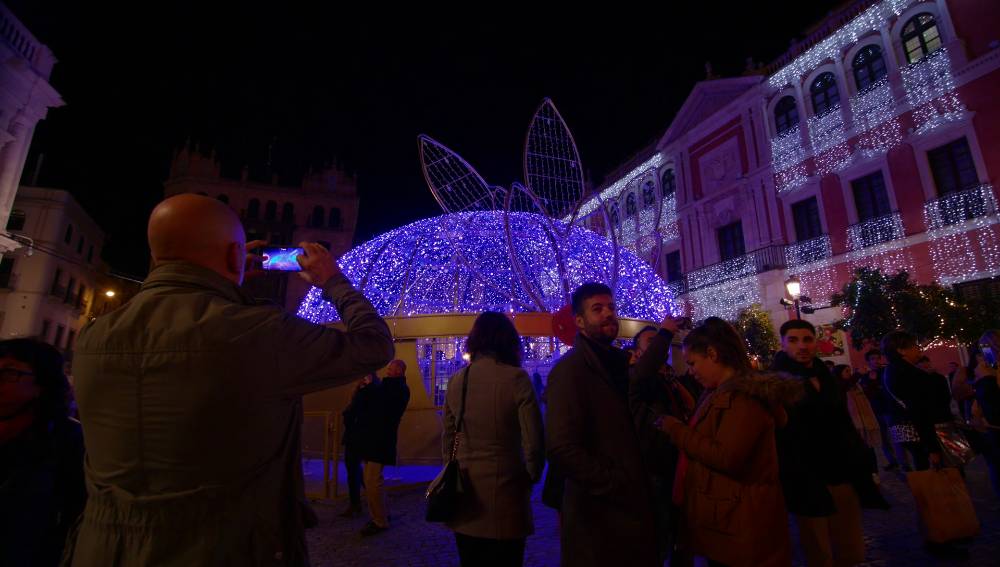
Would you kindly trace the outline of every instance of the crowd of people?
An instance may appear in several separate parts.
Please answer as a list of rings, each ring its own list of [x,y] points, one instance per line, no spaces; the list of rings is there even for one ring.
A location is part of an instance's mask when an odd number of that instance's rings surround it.
[[[687,566],[702,558],[713,566],[781,566],[792,564],[792,524],[808,566],[853,565],[866,559],[862,510],[889,507],[880,490],[877,451],[881,450],[888,470],[916,471],[965,465],[940,438],[957,419],[970,425],[963,432],[983,456],[1000,496],[1000,389],[997,378],[1000,332],[986,331],[965,369],[954,365],[945,376],[932,371],[914,336],[896,330],[865,354],[867,369],[829,365],[817,355],[817,330],[807,321],[792,319],[780,327],[781,346],[769,368],[758,368],[738,330],[714,316],[692,329],[683,317],[641,329],[627,351],[616,346],[620,332],[612,290],[600,283],[585,283],[571,294],[577,334],[573,347],[553,365],[546,382],[522,369],[521,339],[507,315],[487,311],[477,318],[466,343],[470,363],[450,377],[443,415],[443,456],[459,462],[460,480],[454,515],[447,519],[463,566],[522,565],[526,540],[533,532],[531,491],[544,477],[543,503],[558,510],[562,565]],[[79,422],[69,417],[67,381],[61,356],[53,347],[28,338],[0,343],[0,565],[307,565],[309,561],[304,532],[318,522],[304,495],[301,446],[302,394],[357,382],[344,416],[344,446],[349,488],[348,518],[362,514],[362,484],[371,518],[360,534],[373,537],[390,527],[382,468],[395,463],[398,427],[409,400],[403,361],[397,360],[386,322],[341,273],[325,247],[304,242],[300,275],[336,306],[344,328],[319,326],[248,297],[239,289],[252,256],[237,215],[214,199],[184,194],[160,203],[149,218],[149,237],[154,266],[140,293],[123,307],[91,322],[79,335],[73,363]],[[678,373],[670,352],[679,339],[687,372]],[[952,543],[928,542],[932,552],[955,552]]]

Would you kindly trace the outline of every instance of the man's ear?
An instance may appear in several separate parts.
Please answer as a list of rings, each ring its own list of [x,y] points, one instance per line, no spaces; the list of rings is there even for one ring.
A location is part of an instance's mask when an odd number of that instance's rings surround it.
[[[575,318],[575,323],[578,329],[580,330],[584,330],[585,328],[585,320],[583,316],[581,315],[576,315]]]
[[[242,284],[242,278],[246,261],[246,254],[239,242],[232,242],[228,244],[226,251],[226,267],[228,272],[236,279],[238,284]]]

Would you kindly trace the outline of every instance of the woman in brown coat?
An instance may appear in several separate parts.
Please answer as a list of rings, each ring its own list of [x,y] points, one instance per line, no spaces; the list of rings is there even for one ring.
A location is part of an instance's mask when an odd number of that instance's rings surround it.
[[[673,417],[663,417],[661,427],[683,453],[676,476],[674,498],[684,511],[681,541],[688,552],[708,558],[710,565],[769,567],[791,565],[791,557],[788,518],[780,484],[774,430],[788,419],[782,404],[792,402],[797,394],[795,382],[753,372],[741,337],[729,323],[713,317],[686,336],[683,343],[686,362],[706,391],[689,425]]]
[[[477,317],[465,348],[471,354],[471,365],[453,375],[449,383],[446,398],[443,443],[445,459],[449,456],[456,434],[458,416],[461,412],[463,384],[468,379],[463,424],[459,437],[457,457],[461,471],[461,486],[456,516],[446,524],[454,533],[462,566],[518,566],[522,564],[526,537],[534,531],[530,500],[532,485],[540,479],[544,468],[544,436],[542,418],[531,379],[521,367],[521,342],[512,322],[502,313],[486,312]]]

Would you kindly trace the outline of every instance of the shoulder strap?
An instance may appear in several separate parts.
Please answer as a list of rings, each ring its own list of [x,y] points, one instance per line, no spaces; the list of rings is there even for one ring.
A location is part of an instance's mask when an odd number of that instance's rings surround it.
[[[468,387],[470,366],[466,366],[463,377],[461,403],[456,430],[456,434],[460,433],[463,426],[466,401]]]

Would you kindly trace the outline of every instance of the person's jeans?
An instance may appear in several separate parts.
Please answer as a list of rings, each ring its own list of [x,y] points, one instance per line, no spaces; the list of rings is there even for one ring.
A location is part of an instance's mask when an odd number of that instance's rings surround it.
[[[362,485],[362,464],[359,451],[350,444],[344,446],[344,463],[346,471],[350,505],[354,508],[360,508],[361,504],[360,490]]]
[[[367,501],[371,518],[373,523],[380,527],[385,528],[389,526],[387,505],[384,488],[383,464],[369,461],[364,465],[364,482]]]
[[[525,539],[502,540],[474,537],[455,532],[455,536],[461,567],[522,567],[525,545]]]
[[[835,513],[829,516],[819,517],[796,516],[801,544],[805,552],[807,566],[812,567],[827,567],[855,565],[864,561],[865,553],[862,525],[862,512],[857,494],[851,484],[827,486],[834,501]]]

